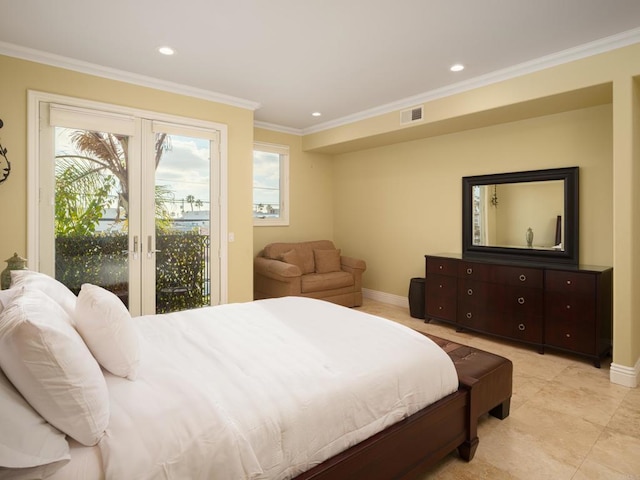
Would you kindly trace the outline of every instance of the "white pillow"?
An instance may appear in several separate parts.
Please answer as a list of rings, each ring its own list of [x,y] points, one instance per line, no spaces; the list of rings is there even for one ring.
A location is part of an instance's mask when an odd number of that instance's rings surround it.
[[[101,366],[116,376],[125,377],[131,380],[135,379],[140,359],[140,349],[138,335],[135,329],[129,312],[121,300],[113,293],[101,287],[90,284],[83,284],[77,298],[75,313],[75,321],[76,327],[91,352]]]
[[[39,290],[47,295],[59,304],[69,316],[72,322],[75,308],[76,296],[63,284],[54,278],[42,273],[30,270],[11,270],[11,289],[24,287],[30,290],[33,289]]]
[[[2,312],[6,305],[8,305],[10,301],[13,297],[16,291],[16,289],[9,289],[5,290],[0,290],[0,313]]]
[[[103,373],[63,309],[47,295],[36,290],[21,289],[0,315],[0,366],[11,382],[35,410],[51,424],[79,442],[88,446],[96,444],[103,435],[109,420],[109,402],[107,388]]]
[[[0,373],[0,478],[7,478],[8,472],[2,468],[18,469],[11,472],[11,478],[44,478],[45,474],[51,474],[68,462],[70,458],[69,447],[64,434],[46,422],[25,400],[16,390],[1,370]]]

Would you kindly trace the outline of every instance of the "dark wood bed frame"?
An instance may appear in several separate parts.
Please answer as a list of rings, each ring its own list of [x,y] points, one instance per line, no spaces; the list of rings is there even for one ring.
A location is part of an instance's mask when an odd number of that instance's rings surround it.
[[[461,457],[468,461],[472,459],[478,444],[477,429],[478,413],[472,411],[471,388],[461,385],[457,391],[409,417],[294,478],[294,480],[344,480],[365,479],[369,480],[414,479],[457,448]]]

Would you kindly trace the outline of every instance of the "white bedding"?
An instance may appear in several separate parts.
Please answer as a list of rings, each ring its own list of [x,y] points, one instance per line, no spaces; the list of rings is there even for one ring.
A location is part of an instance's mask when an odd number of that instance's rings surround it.
[[[289,479],[455,391],[459,383],[454,366],[447,354],[426,337],[396,323],[323,301],[297,297],[289,297],[136,318],[135,323],[141,338],[141,361],[135,382],[105,373],[110,396],[111,416],[107,433],[98,445],[100,455],[82,453],[83,466],[74,461],[81,456],[78,446],[72,448],[72,461],[56,473],[55,479],[91,478],[78,476],[78,470],[89,471],[87,459],[102,460],[105,479]]]

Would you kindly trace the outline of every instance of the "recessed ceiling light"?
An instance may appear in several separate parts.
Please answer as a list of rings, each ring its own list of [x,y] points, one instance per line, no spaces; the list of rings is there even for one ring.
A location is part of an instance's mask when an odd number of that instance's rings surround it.
[[[313,112],[311,115],[315,117],[320,117],[322,115],[321,112]]]
[[[166,46],[162,46],[164,47],[159,47],[158,50],[161,54],[169,56],[174,54],[175,52],[173,48]]]
[[[453,72],[458,72],[464,70],[464,65],[460,64],[455,64],[451,66],[450,69]]]

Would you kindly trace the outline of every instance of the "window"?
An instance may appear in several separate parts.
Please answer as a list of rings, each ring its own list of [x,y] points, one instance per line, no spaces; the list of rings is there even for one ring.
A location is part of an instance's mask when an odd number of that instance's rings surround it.
[[[280,226],[289,225],[289,146],[261,143],[254,143],[253,160],[253,217],[255,226]]]

